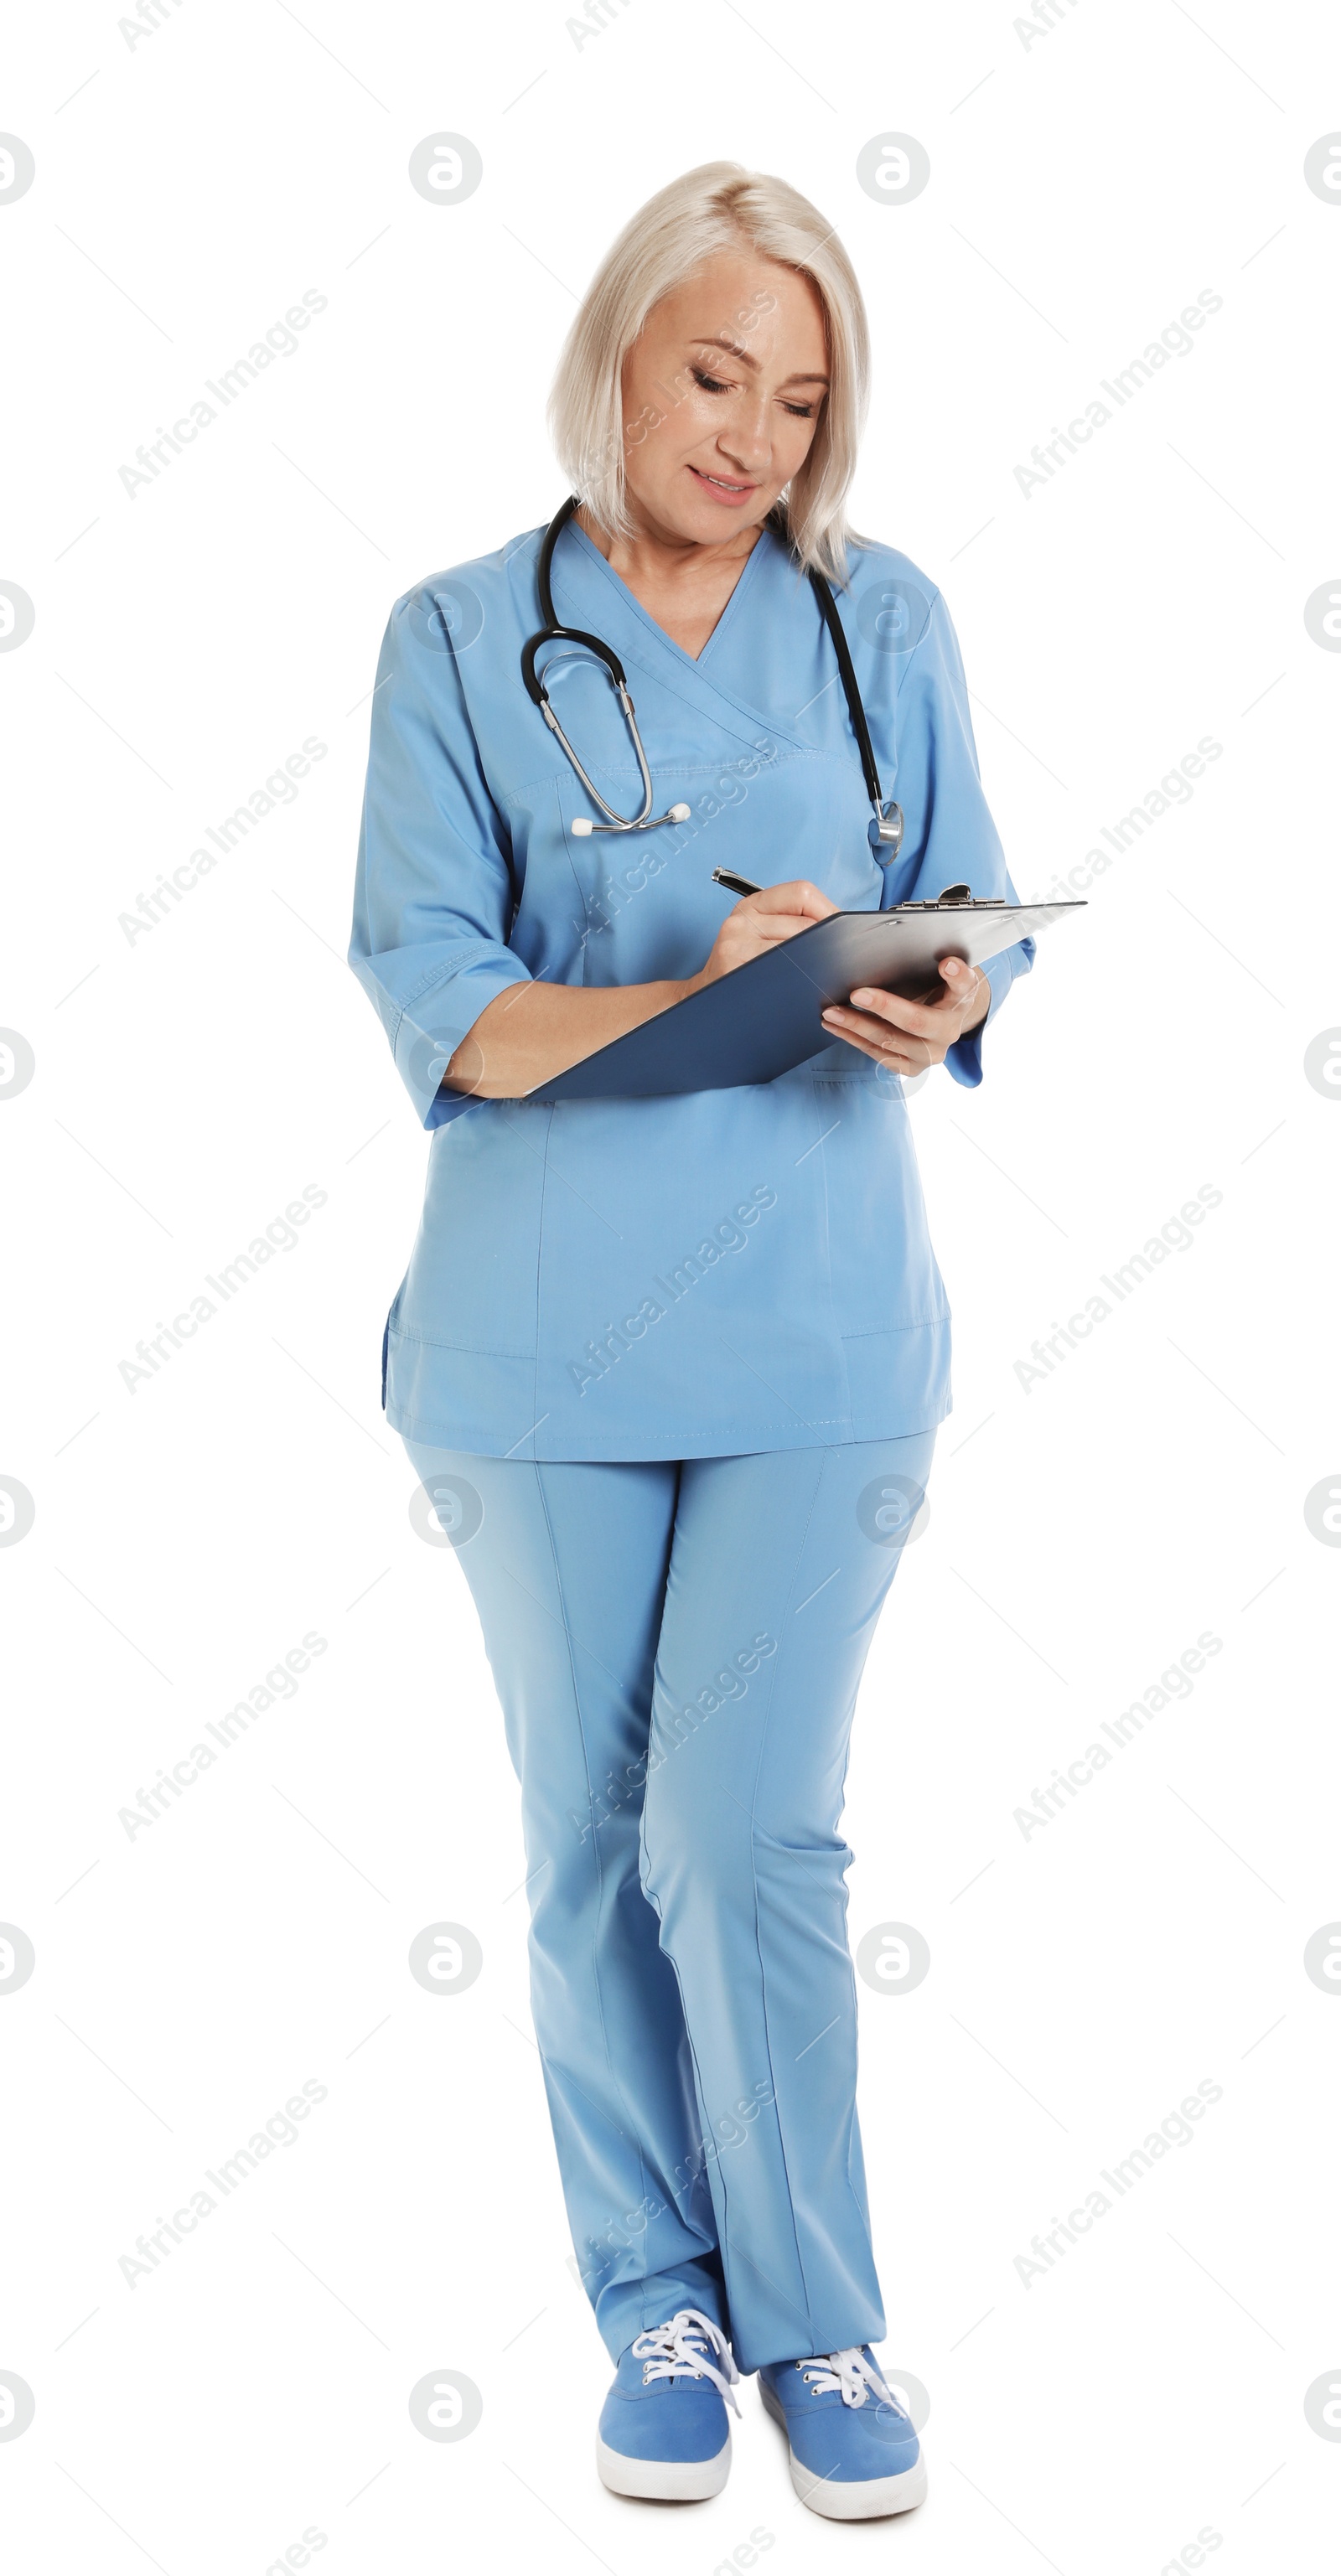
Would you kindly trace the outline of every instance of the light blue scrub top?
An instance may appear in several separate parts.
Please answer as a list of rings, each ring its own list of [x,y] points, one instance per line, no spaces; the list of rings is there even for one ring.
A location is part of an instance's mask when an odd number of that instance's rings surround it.
[[[486,1456],[582,1461],[705,1457],[879,1439],[929,1430],[949,1411],[950,1310],[931,1246],[902,1082],[841,1041],[768,1085],[645,1101],[476,1101],[439,1089],[446,1060],[495,994],[536,977],[583,988],[687,977],[701,969],[733,898],[711,880],[720,865],[767,885],[807,876],[844,909],[875,909],[967,881],[975,894],[1016,898],[981,787],[959,648],[942,598],[905,556],[879,545],[854,546],[840,606],[885,793],[903,804],[906,835],[897,861],[883,869],[866,838],[870,807],[836,660],[809,583],[771,530],[760,534],[719,623],[696,661],[666,636],[576,524],[556,546],[552,578],[557,617],[601,636],[623,661],[652,771],[655,813],[687,801],[691,820],[638,835],[571,835],[591,803],[523,687],[518,656],[541,622],[534,574],[542,530],[412,589],[393,606],[378,668],[350,957],[432,1141],[422,1224],[383,1339],[387,1421],[412,1438]],[[603,795],[626,815],[643,801],[631,743],[608,677],[589,660],[553,673],[554,710]],[[991,1016],[1035,952],[1027,939],[990,963]],[[949,1051],[948,1071],[965,1086],[981,1081],[981,1027]]]

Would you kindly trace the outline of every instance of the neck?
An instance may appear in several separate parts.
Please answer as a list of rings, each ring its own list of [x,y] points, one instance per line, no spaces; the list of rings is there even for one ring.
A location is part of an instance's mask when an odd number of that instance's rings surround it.
[[[738,567],[752,550],[762,530],[762,522],[733,530],[719,542],[707,543],[679,537],[675,532],[636,517],[632,534],[616,538],[598,524],[584,503],[575,514],[579,525],[615,571],[637,593],[641,582],[660,585],[687,579],[697,579],[719,568]]]

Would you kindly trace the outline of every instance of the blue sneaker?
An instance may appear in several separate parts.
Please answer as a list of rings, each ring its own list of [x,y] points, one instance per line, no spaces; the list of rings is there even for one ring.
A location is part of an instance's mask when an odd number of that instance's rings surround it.
[[[730,2432],[725,2403],[740,2413],[731,2386],[740,2378],[728,2342],[718,2327],[700,2312],[684,2308],[663,2326],[640,2334],[622,2355],[598,2424],[597,2469],[606,2488],[625,2496],[668,2501],[703,2500],[721,2492],[730,2468]]]
[[[763,2365],[758,2376],[765,2409],[788,2434],[792,2482],[797,2496],[816,2513],[838,2520],[888,2516],[918,2505],[926,2495],[926,2472],[914,2426],[881,2377],[869,2347],[843,2349],[824,2357]]]

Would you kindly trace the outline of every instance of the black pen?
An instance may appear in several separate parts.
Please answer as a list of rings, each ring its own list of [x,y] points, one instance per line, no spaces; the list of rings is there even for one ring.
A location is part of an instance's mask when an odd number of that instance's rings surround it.
[[[728,869],[716,868],[712,871],[713,880],[741,897],[757,894],[764,890],[752,881],[741,875]]]

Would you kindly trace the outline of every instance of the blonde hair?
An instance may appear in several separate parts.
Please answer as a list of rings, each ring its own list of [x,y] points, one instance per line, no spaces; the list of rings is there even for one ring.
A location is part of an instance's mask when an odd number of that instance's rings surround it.
[[[634,532],[626,501],[622,377],[624,361],[656,304],[716,255],[747,247],[809,279],[820,300],[826,327],[830,384],[810,451],[778,504],[792,548],[802,565],[846,583],[848,542],[860,542],[846,524],[845,509],[868,399],[869,339],[864,304],[852,264],[832,228],[807,200],[780,178],[748,171],[735,162],[710,162],[683,175],[655,194],[626,225],[597,270],[566,340],[550,399],[549,420],[558,455],[574,491],[608,535],[626,537]]]

